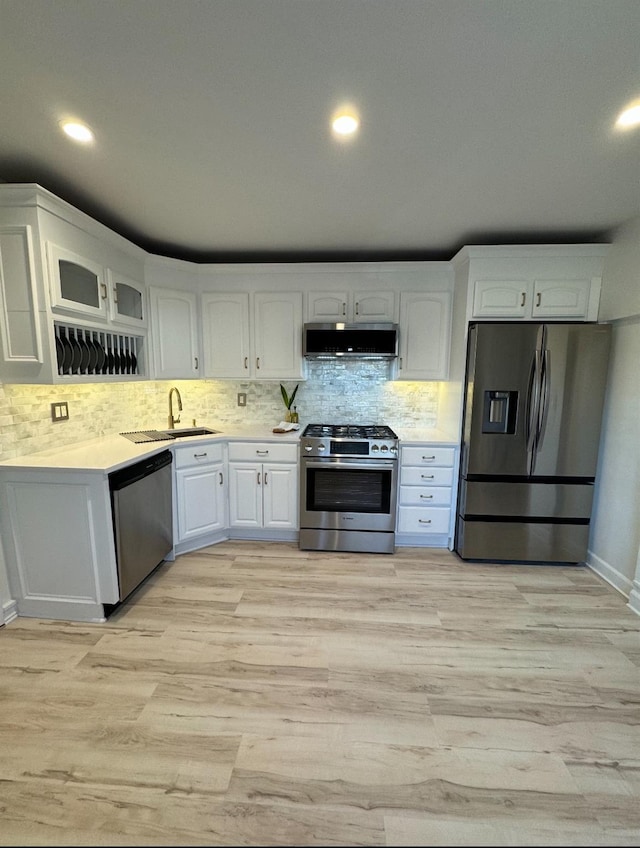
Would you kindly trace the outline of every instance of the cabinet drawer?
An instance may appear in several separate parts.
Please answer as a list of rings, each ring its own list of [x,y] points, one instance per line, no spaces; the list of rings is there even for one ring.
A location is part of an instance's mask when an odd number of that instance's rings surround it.
[[[219,443],[205,443],[194,444],[174,448],[174,464],[175,468],[183,468],[191,466],[208,464],[222,461],[224,457],[223,448],[223,444]]]
[[[297,462],[298,456],[298,443],[288,443],[230,442],[228,448],[229,461],[290,462]]]
[[[424,446],[402,447],[401,452],[401,457],[402,465],[423,466],[449,466],[453,467],[455,452],[454,448],[435,447],[426,445]]]
[[[400,482],[401,486],[416,486],[429,487],[452,486],[453,482],[453,468],[439,467],[428,468],[412,467],[406,467],[402,466],[400,470]]]
[[[444,507],[431,507],[427,508],[404,506],[399,508],[398,533],[449,534],[451,509]]]
[[[408,486],[400,486],[400,504],[403,505],[427,507],[434,506],[450,506],[452,491],[450,487],[430,487]]]

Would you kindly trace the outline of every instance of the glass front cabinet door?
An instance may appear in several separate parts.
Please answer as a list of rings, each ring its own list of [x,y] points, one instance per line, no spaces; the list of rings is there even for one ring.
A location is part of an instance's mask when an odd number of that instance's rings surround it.
[[[124,324],[139,327],[146,327],[147,323],[145,293],[143,284],[116,272],[111,269],[107,269],[107,279],[110,297],[110,318],[113,323]]]
[[[99,264],[49,242],[47,248],[52,308],[102,319],[107,318],[107,287],[104,275],[104,268]]]

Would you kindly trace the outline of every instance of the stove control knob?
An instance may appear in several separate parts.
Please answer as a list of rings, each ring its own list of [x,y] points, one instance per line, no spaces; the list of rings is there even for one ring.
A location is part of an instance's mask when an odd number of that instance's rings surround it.
[[[309,453],[310,452],[313,450],[313,446],[309,444],[305,444],[304,448],[305,452]]]
[[[379,447],[377,444],[373,444],[371,448],[371,452],[373,453],[377,453],[379,451]]]
[[[317,445],[317,451],[319,452],[323,452],[326,450],[326,446],[322,443],[321,443]]]
[[[384,452],[388,452],[389,449],[387,445],[382,445],[381,447],[381,451]]]
[[[393,453],[397,453],[398,451],[398,449],[396,445],[392,445],[389,450]]]

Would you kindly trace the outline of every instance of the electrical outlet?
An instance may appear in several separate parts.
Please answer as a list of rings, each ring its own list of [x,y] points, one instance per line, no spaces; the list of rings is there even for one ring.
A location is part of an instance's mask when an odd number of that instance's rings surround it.
[[[247,394],[242,392],[237,394],[237,405],[240,407],[246,407],[247,403]]]
[[[51,404],[51,418],[53,422],[63,421],[69,419],[68,402],[55,402]]]

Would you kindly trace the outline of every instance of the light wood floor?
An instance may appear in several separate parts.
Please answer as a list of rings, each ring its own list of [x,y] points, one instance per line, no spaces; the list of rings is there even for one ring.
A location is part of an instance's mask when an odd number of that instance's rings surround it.
[[[20,618],[0,628],[0,844],[5,845],[188,845],[233,846],[640,845],[640,618],[629,611],[624,598],[585,567],[479,565],[464,563],[446,550],[400,549],[392,556],[300,552],[294,544],[227,542],[164,564],[106,623],[89,625]]]

